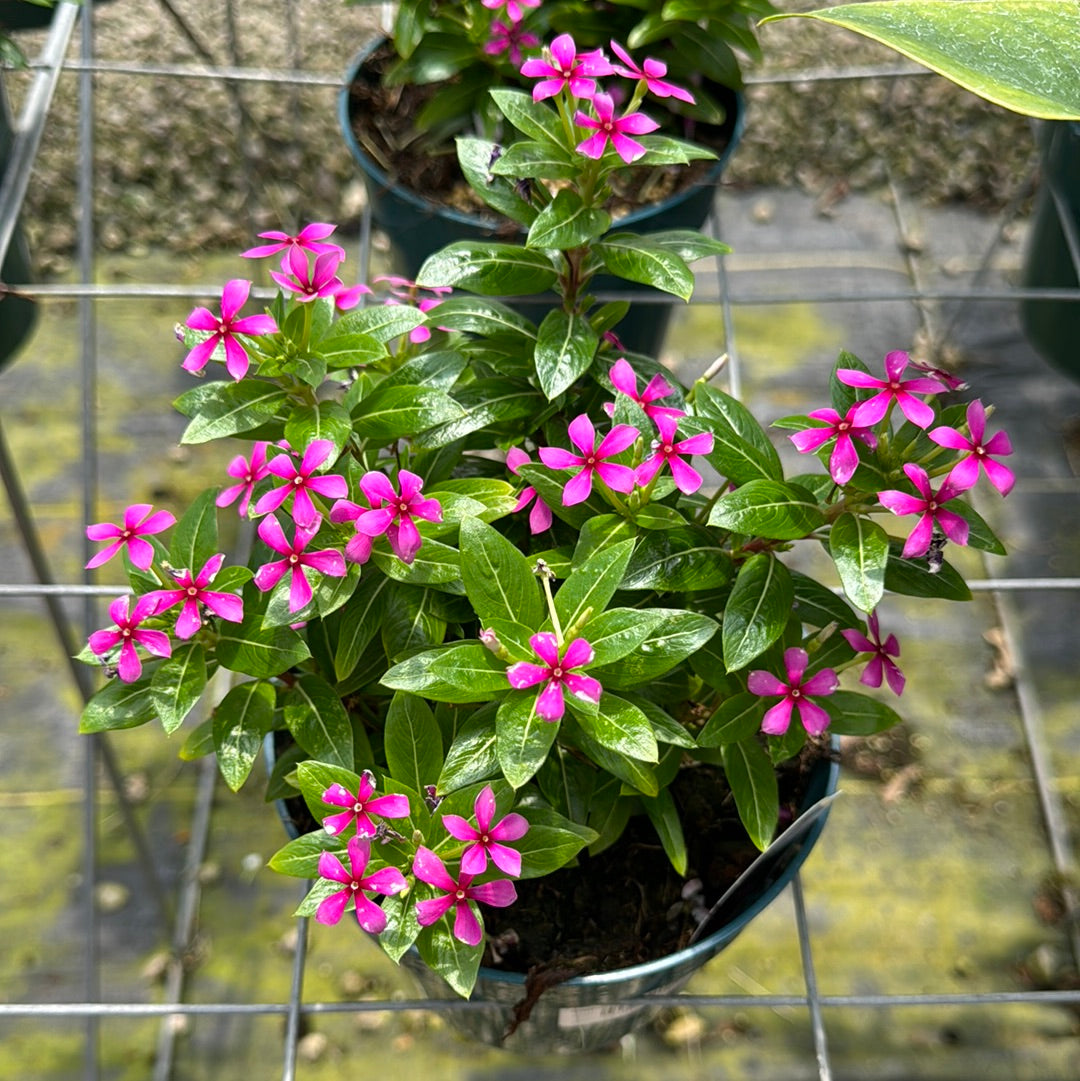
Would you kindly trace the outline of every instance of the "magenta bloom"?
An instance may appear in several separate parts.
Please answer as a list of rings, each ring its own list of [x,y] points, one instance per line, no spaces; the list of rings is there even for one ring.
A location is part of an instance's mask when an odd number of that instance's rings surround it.
[[[182,607],[175,626],[176,636],[181,639],[191,638],[200,628],[202,624],[200,605],[204,605],[216,615],[229,622],[241,622],[243,617],[243,602],[240,596],[230,593],[211,591],[207,588],[220,569],[226,557],[220,553],[210,558],[196,576],[187,568],[175,573],[177,589],[155,591],[148,595],[158,598],[159,602],[155,611],[159,614],[179,603]]]
[[[560,659],[556,636],[549,632],[541,632],[531,636],[530,643],[536,655],[543,663],[539,665],[528,662],[517,662],[507,669],[507,679],[515,689],[524,689],[542,683],[546,684],[538,695],[535,706],[535,713],[546,721],[559,721],[564,713],[564,688],[577,697],[595,703],[599,702],[602,692],[601,684],[596,679],[573,671],[592,662],[594,655],[591,645],[584,638],[577,638],[567,644]]]
[[[262,565],[254,576],[255,585],[263,592],[272,589],[287,571],[291,571],[289,606],[290,612],[298,611],[311,600],[312,590],[305,572],[305,567],[332,577],[343,577],[347,572],[344,559],[340,553],[331,549],[308,553],[304,550],[317,533],[321,522],[318,516],[310,527],[296,526],[294,541],[290,544],[275,516],[271,515],[261,521],[258,528],[259,537],[273,550],[281,554],[286,558]]]
[[[357,532],[371,538],[385,534],[393,552],[406,564],[412,563],[423,542],[413,518],[419,518],[432,522],[440,522],[443,516],[437,499],[421,497],[422,477],[403,469],[397,474],[401,492],[396,492],[385,474],[374,471],[366,473],[360,480],[360,485],[372,509],[357,508],[362,512],[354,519]],[[347,520],[344,508],[335,520]]]
[[[323,899],[316,910],[316,921],[330,925],[339,922],[351,900],[354,904],[357,921],[363,929],[376,935],[385,929],[387,919],[382,909],[365,895],[364,890],[387,896],[398,893],[407,888],[407,882],[399,869],[391,867],[383,868],[368,875],[363,874],[370,859],[370,841],[355,836],[348,842],[347,851],[350,866],[347,870],[340,859],[332,852],[323,852],[319,857],[318,870],[320,877],[343,884],[344,888]]]
[[[462,871],[457,882],[453,879],[438,856],[426,847],[419,845],[413,863],[413,871],[417,878],[443,892],[443,896],[418,902],[415,907],[417,921],[423,928],[435,923],[453,908],[455,912],[453,935],[468,946],[477,946],[484,936],[482,929],[469,901],[484,903],[496,907],[508,907],[518,898],[512,881],[502,879],[475,886],[471,884],[473,876]]]
[[[996,489],[1004,496],[1010,492],[1015,482],[1015,476],[1009,468],[993,460],[990,455],[1008,456],[1012,454],[1012,444],[1006,432],[996,432],[990,439],[984,442],[986,414],[981,401],[975,400],[968,404],[966,415],[970,438],[966,437],[957,429],[945,426],[938,427],[929,432],[929,438],[940,445],[955,450],[966,451],[967,455],[952,468],[947,479],[953,487],[963,490],[973,487],[978,479],[980,465]]]
[[[906,541],[902,554],[905,558],[917,557],[928,553],[935,523],[949,539],[961,546],[967,543],[969,528],[967,521],[959,515],[944,508],[943,504],[965,490],[957,486],[947,477],[936,494],[933,490],[926,471],[915,463],[906,463],[902,469],[919,492],[919,497],[899,490],[888,490],[878,493],[878,500],[896,515],[921,514],[920,520]]]
[[[370,837],[376,834],[377,828],[370,815],[386,818],[399,818],[408,817],[410,810],[408,798],[402,794],[389,794],[372,798],[375,788],[374,776],[366,769],[361,776],[357,793],[351,793],[341,784],[335,783],[322,793],[322,801],[330,805],[347,808],[345,811],[327,816],[322,821],[323,827],[329,835],[340,835],[351,825],[355,825],[357,837]]]
[[[638,485],[644,487],[650,483],[665,463],[669,466],[676,485],[684,494],[691,494],[698,490],[703,482],[702,476],[684,459],[694,454],[708,454],[713,450],[714,436],[710,433],[700,433],[675,443],[675,437],[678,419],[659,414],[655,419],[659,435],[658,440],[653,445],[654,453],[637,468],[636,479]]]
[[[267,451],[270,444],[264,441],[258,441],[253,444],[250,461],[239,455],[234,458],[227,467],[226,471],[228,475],[238,480],[238,484],[225,488],[218,496],[214,503],[220,508],[224,508],[240,498],[238,514],[245,518],[255,485],[270,474],[266,463]]]
[[[693,105],[695,100],[690,92],[662,79],[667,73],[667,65],[661,61],[649,58],[639,67],[625,51],[613,39],[610,43],[612,49],[625,66],[614,64],[613,69],[615,74],[645,83],[648,90],[660,98],[673,97]]]
[[[135,647],[137,642],[155,656],[167,657],[171,656],[171,644],[168,634],[159,630],[140,629],[140,624],[157,613],[158,599],[152,594],[146,594],[138,599],[129,614],[129,597],[125,596],[115,599],[109,607],[109,613],[115,625],[115,629],[103,629],[90,634],[88,641],[91,650],[98,656],[104,656],[120,644],[120,653],[117,667],[119,678],[124,682],[130,683],[138,679],[142,671],[141,661]]]
[[[868,618],[870,636],[863,635],[858,629],[847,629],[840,632],[853,649],[859,652],[868,652],[874,654],[867,663],[860,678],[861,684],[880,688],[884,674],[890,688],[897,696],[901,695],[905,685],[905,677],[892,658],[900,657],[900,647],[895,635],[891,634],[882,643],[876,611],[871,613]]]
[[[111,541],[109,545],[96,554],[86,565],[86,569],[96,568],[111,559],[122,547],[126,547],[128,555],[133,565],[144,571],[150,568],[154,555],[153,546],[141,537],[159,533],[175,524],[175,517],[169,511],[161,511],[151,514],[152,506],[148,504],[137,504],[126,507],[121,524],[103,523],[92,524],[86,528],[86,536],[94,542]]]
[[[580,111],[575,112],[574,122],[578,125],[596,132],[577,145],[577,151],[592,159],[601,159],[609,141],[625,163],[630,164],[645,155],[646,147],[628,136],[646,134],[657,129],[660,125],[639,111],[616,119],[613,99],[607,94],[598,91],[591,100],[596,115],[595,119]]]
[[[282,454],[273,459],[267,467],[268,472],[283,479],[286,483],[270,490],[259,499],[255,506],[255,515],[261,515],[280,508],[290,495],[294,496],[292,515],[297,526],[308,528],[318,519],[318,512],[311,499],[311,492],[332,499],[344,497],[348,491],[346,479],[340,475],[317,475],[314,471],[324,464],[335,448],[332,440],[313,440],[307,448],[298,467],[289,454]]]
[[[296,294],[296,299],[301,302],[309,302],[319,297],[335,296],[345,288],[340,278],[336,276],[336,271],[342,260],[337,251],[329,251],[316,256],[313,267],[304,252],[296,247],[291,247],[283,258],[280,271],[270,271],[270,277],[282,288]]]
[[[585,413],[570,422],[568,429],[571,442],[582,453],[576,454],[561,448],[541,447],[538,452],[542,462],[550,468],[579,470],[565,485],[562,501],[566,507],[585,501],[591,495],[594,472],[609,489],[624,493],[632,492],[635,482],[634,469],[606,460],[621,453],[631,446],[640,435],[638,429],[628,425],[616,425],[596,446],[596,433],[591,421]]]
[[[497,10],[505,5],[508,18],[514,23],[520,22],[524,17],[526,8],[536,9],[540,6],[541,0],[482,0],[482,6],[490,10]]]
[[[868,428],[858,426],[853,419],[858,406],[853,405],[842,419],[836,410],[829,408],[818,409],[808,414],[809,418],[825,421],[825,426],[809,428],[788,436],[800,453],[810,453],[831,439],[836,440],[829,462],[829,472],[833,480],[840,486],[849,482],[859,463],[858,454],[852,439],[858,439],[871,448],[876,447],[876,438]]]
[[[499,842],[521,839],[528,832],[529,824],[521,814],[510,813],[497,822],[492,823],[497,805],[491,786],[485,786],[474,802],[475,827],[459,815],[442,815],[442,822],[449,833],[458,840],[474,842],[465,849],[461,857],[460,868],[463,873],[475,876],[485,873],[489,854],[497,867],[504,872],[515,877],[521,873],[521,854]]]
[[[533,33],[525,31],[520,21],[513,21],[508,24],[497,19],[492,21],[489,40],[484,46],[484,51],[487,55],[496,56],[508,51],[508,60],[515,68],[520,64],[523,50],[537,47],[540,43],[539,38]]]
[[[610,370],[609,376],[616,390],[624,394],[636,402],[649,417],[656,422],[658,416],[665,415],[676,419],[686,415],[683,410],[672,407],[657,406],[652,403],[673,393],[675,389],[659,374],[653,376],[640,394],[637,388],[637,375],[625,358],[619,358]],[[609,417],[614,415],[615,403],[604,403],[604,409]]]
[[[283,251],[290,251],[294,248],[317,255],[329,252],[337,253],[340,260],[344,260],[346,256],[345,249],[335,244],[322,242],[335,231],[336,226],[328,223],[311,223],[294,235],[274,230],[258,234],[259,238],[274,241],[269,244],[251,248],[241,253],[244,258],[261,258],[271,256]]]
[[[528,486],[523,489],[512,511],[517,512],[523,510],[531,500],[535,500],[529,516],[530,532],[536,534],[547,530],[552,524],[552,511],[532,486]],[[506,462],[508,469],[517,476],[520,466],[531,461],[529,455],[518,447],[508,449]]]
[[[949,391],[957,391],[967,389],[968,385],[964,380],[943,369],[934,366],[927,363],[914,360],[910,360],[911,367],[937,378]]]
[[[390,306],[403,304],[413,306],[425,314],[437,307],[445,297],[453,292],[452,288],[447,286],[420,287],[412,280],[397,275],[381,275],[373,280],[378,283],[385,283],[391,286],[390,290],[391,296],[383,302]],[[427,326],[419,326],[409,332],[409,341],[414,344],[420,344],[429,340],[432,333]],[[421,291],[430,292],[431,296],[421,296]]]
[[[556,37],[545,51],[545,58],[529,58],[521,67],[521,74],[528,78],[541,79],[533,88],[533,100],[537,101],[558,95],[566,86],[574,97],[591,98],[596,92],[595,78],[613,74],[613,68],[600,49],[578,55],[574,40],[570,34],[565,33]]]
[[[361,532],[355,532],[346,545],[344,552],[345,558],[353,563],[364,564],[370,559],[373,548],[373,538]],[[369,512],[371,508],[341,498],[332,507],[330,513],[331,523],[340,524],[351,521],[355,524],[361,516]]]
[[[920,378],[904,381],[900,378],[910,361],[908,354],[902,351],[892,351],[885,356],[886,380],[880,380],[858,369],[837,369],[836,375],[840,382],[859,388],[877,388],[879,393],[855,406],[852,418],[857,427],[869,427],[880,421],[894,401],[908,420],[925,429],[934,419],[933,408],[914,396],[914,393],[929,394],[939,393],[945,388],[936,378]]]
[[[188,317],[187,327],[194,330],[211,331],[211,336],[194,347],[181,364],[186,371],[201,372],[220,343],[225,347],[226,367],[230,376],[239,382],[246,374],[250,364],[249,355],[237,335],[262,335],[278,333],[278,328],[273,318],[266,313],[237,319],[237,314],[247,301],[251,285],[249,280],[235,279],[227,282],[222,293],[220,318],[204,307],[196,307]]]
[[[836,692],[838,685],[838,678],[834,669],[826,668],[807,679],[803,678],[809,662],[806,650],[795,647],[784,651],[786,683],[768,671],[756,670],[750,672],[748,678],[748,691],[759,696],[782,696],[782,701],[768,710],[764,715],[761,731],[771,735],[783,735],[788,729],[793,708],[798,710],[800,722],[810,735],[819,736],[828,725],[830,718],[824,709],[810,700],[810,696],[826,696]]]

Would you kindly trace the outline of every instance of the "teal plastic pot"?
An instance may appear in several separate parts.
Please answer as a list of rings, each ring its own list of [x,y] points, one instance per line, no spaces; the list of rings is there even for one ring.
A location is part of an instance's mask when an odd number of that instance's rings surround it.
[[[1080,379],[1080,281],[1066,231],[1072,232],[1080,260],[1080,122],[1044,122],[1040,127],[1039,144],[1043,170],[1043,182],[1037,195],[1026,248],[1021,284],[1026,288],[1078,289],[1076,298],[1047,300],[1025,299],[1020,304],[1021,323],[1027,338],[1044,359],[1074,379]]]
[[[816,844],[828,815],[827,808],[808,826],[800,838],[787,846],[777,846],[775,858],[764,860],[719,927],[692,946],[652,962],[612,971],[577,977],[547,989],[537,999],[528,1018],[507,1038],[503,1038],[513,1018],[515,1006],[525,998],[525,975],[481,967],[469,1010],[447,1010],[445,1021],[461,1035],[483,1043],[529,1054],[590,1052],[607,1046],[654,1017],[659,1008],[631,1000],[650,995],[667,995],[679,992],[699,969],[722,950],[787,887]],[[804,813],[836,790],[839,774],[838,753],[815,764],[800,811]],[[459,997],[443,980],[424,965],[415,950],[408,951],[401,963],[413,973],[426,995],[435,1000],[459,1001]],[[277,802],[277,810],[290,836],[297,837],[297,829],[283,800]],[[273,762],[273,735],[263,744],[269,769]],[[833,740],[833,752],[838,752],[838,741]]]
[[[508,220],[461,212],[403,187],[372,159],[356,139],[351,123],[350,90],[355,81],[378,76],[364,74],[366,64],[385,39],[377,39],[360,51],[349,66],[338,100],[338,120],[346,143],[363,176],[373,221],[387,233],[401,273],[414,279],[426,258],[451,243],[464,240],[506,240]],[[616,228],[643,232],[673,229],[701,229],[711,211],[717,183],[741,137],[745,119],[745,101],[741,95],[731,91],[731,108],[723,129],[727,136],[726,148],[704,173],[698,183],[668,198],[638,209],[618,220]],[[659,353],[674,303],[668,295],[650,289],[657,301],[635,303],[626,317],[614,330],[629,350],[655,357]],[[592,291],[606,295],[641,293],[648,288],[607,276],[594,279]],[[514,306],[536,322],[551,306],[514,300]]]

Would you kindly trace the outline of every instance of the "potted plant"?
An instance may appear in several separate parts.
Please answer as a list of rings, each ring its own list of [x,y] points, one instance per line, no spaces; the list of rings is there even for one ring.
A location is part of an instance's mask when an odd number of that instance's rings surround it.
[[[883,699],[841,685],[841,673],[900,694],[899,643],[876,616],[884,592],[961,600],[971,594],[946,557],[948,543],[1002,552],[999,540],[960,496],[984,474],[1003,495],[1012,485],[1006,435],[989,433],[983,404],[943,404],[951,378],[890,351],[880,375],[844,353],[831,374],[831,406],[776,423],[826,470],[788,477],[763,427],[741,404],[702,378],[683,388],[652,359],[623,357],[617,343],[619,307],[594,302],[589,285],[600,270],[686,297],[693,285],[688,263],[720,246],[695,232],[611,233],[604,192],[637,151],[644,84],[616,114],[609,98],[577,98],[568,84],[544,101],[504,87],[491,96],[523,140],[502,155],[462,153],[462,167],[480,198],[497,207],[510,199],[529,231],[524,242],[458,242],[429,258],[415,283],[348,284],[329,224],[264,235],[248,257],[279,259],[277,298],[261,313],[241,315],[251,284],[238,277],[224,286],[219,311],[196,307],[185,324],[185,370],[225,372],[180,396],[187,444],[239,438],[251,445],[227,464],[227,486],[208,489],[178,518],[141,503],[87,533],[104,545],[93,566],[122,554],[132,591],[109,606],[112,624],[92,634],[82,656],[111,676],[81,715],[88,733],[152,722],[175,734],[219,670],[235,681],[182,743],[183,757],[214,753],[230,789],[243,786],[268,739],[273,750],[268,797],[284,801],[294,837],[270,861],[275,870],[316,881],[299,910],[326,924],[355,919],[392,956],[431,974],[449,994],[492,996],[476,1034],[584,1047],[613,1038],[641,1013],[622,996],[677,986],[769,900],[811,842],[832,775],[829,735],[877,733],[900,719]],[[224,566],[215,509],[257,520],[258,541],[246,566]],[[496,298],[550,289],[561,302],[538,326]],[[821,579],[789,567],[788,551],[806,545],[828,551],[834,572]],[[605,896],[604,916],[561,907],[587,887]],[[890,513],[909,528],[894,538],[877,519]],[[751,879],[738,899],[727,896],[742,871]]]

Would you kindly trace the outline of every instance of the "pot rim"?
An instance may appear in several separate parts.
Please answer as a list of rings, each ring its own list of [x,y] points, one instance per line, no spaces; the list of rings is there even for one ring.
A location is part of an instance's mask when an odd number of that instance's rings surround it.
[[[391,190],[405,202],[426,213],[434,212],[448,220],[480,229],[491,228],[498,218],[465,213],[441,203],[426,199],[392,178],[371,159],[360,145],[352,131],[349,106],[350,89],[366,59],[389,38],[381,34],[361,48],[347,68],[343,83],[338,92],[338,115],[339,127],[352,157],[364,172],[385,189]],[[680,205],[701,188],[715,186],[741,139],[745,125],[746,108],[745,97],[740,91],[733,90],[735,119],[730,139],[723,151],[710,165],[702,181],[692,185],[658,202],[646,204],[612,223],[619,228],[633,226]]]

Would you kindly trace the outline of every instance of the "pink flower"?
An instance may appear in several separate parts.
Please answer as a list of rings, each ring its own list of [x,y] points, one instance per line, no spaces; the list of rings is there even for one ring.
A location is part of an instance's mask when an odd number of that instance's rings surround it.
[[[993,460],[990,455],[1008,456],[1012,454],[1011,440],[1004,431],[995,433],[989,440],[984,442],[986,414],[981,402],[976,400],[968,404],[966,415],[970,439],[954,428],[945,426],[938,427],[929,432],[929,438],[940,445],[955,450],[967,451],[967,455],[952,468],[947,479],[954,487],[963,490],[973,487],[978,479],[980,465],[996,489],[1004,496],[1010,492],[1015,483],[1015,476],[1009,468]]]
[[[158,533],[175,524],[175,518],[170,512],[162,511],[151,514],[152,506],[148,504],[135,504],[127,507],[123,513],[122,524],[102,523],[92,524],[86,528],[86,536],[94,542],[113,541],[108,546],[96,554],[86,565],[86,569],[96,568],[111,559],[122,547],[126,547],[128,555],[133,565],[144,571],[149,569],[153,561],[154,553],[153,546],[141,537]]]
[[[236,319],[237,314],[247,301],[251,285],[249,280],[234,279],[225,284],[220,305],[221,317],[216,316],[205,307],[196,307],[188,317],[187,327],[194,330],[211,331],[210,337],[197,345],[189,352],[181,366],[187,371],[201,372],[220,343],[226,352],[226,367],[230,376],[239,382],[246,374],[250,364],[249,355],[236,335],[262,335],[278,333],[278,326],[268,313]]]
[[[905,685],[905,677],[892,658],[900,656],[900,648],[896,636],[891,633],[883,643],[880,636],[878,619],[876,611],[870,613],[868,620],[870,636],[866,636],[856,629],[841,630],[841,634],[856,652],[867,652],[875,654],[867,663],[860,678],[861,684],[880,688],[884,674],[890,688],[897,696],[901,695]]]
[[[320,297],[335,296],[345,288],[336,271],[342,260],[337,251],[329,251],[316,256],[313,266],[309,265],[309,260],[302,250],[291,246],[282,260],[280,271],[270,271],[270,277],[282,288],[297,294],[297,300],[306,303]]]
[[[291,571],[289,606],[290,613],[300,610],[311,600],[312,590],[305,573],[305,567],[332,577],[343,577],[347,572],[342,554],[330,549],[309,553],[304,550],[318,532],[321,520],[318,516],[310,527],[297,526],[293,543],[288,542],[280,525],[273,514],[261,521],[258,528],[259,537],[273,550],[283,555],[283,559],[265,564],[259,568],[254,577],[255,586],[263,592],[271,590],[287,571]]]
[[[609,489],[627,494],[633,489],[635,482],[634,469],[608,461],[631,446],[640,435],[638,429],[628,425],[617,425],[596,445],[595,429],[585,413],[571,421],[568,429],[571,442],[581,453],[576,455],[562,448],[540,447],[538,453],[543,463],[553,469],[580,469],[565,485],[562,501],[566,507],[585,501],[591,495],[594,472]]]
[[[944,388],[936,378],[920,378],[904,381],[900,378],[910,361],[907,352],[893,350],[884,357],[886,380],[880,380],[858,369],[837,369],[836,374],[841,383],[860,388],[878,388],[880,392],[864,402],[857,403],[851,416],[857,427],[869,427],[880,421],[894,401],[908,420],[924,429],[934,420],[933,408],[912,395],[913,393],[930,394],[940,393]]]
[[[533,88],[533,100],[537,101],[557,95],[566,87],[573,96],[580,98],[591,98],[596,92],[595,78],[613,74],[613,68],[599,49],[578,55],[574,41],[570,34],[565,33],[556,37],[544,51],[544,58],[532,58],[525,61],[520,70],[524,77],[541,79]]]
[[[373,548],[373,538],[361,532],[355,532],[346,545],[344,553],[346,559],[357,564],[364,564],[370,559]],[[330,513],[331,523],[340,524],[351,521],[355,524],[361,516],[369,512],[372,508],[362,506],[352,501],[340,499],[332,507]]]
[[[342,784],[335,783],[322,793],[322,801],[330,805],[348,808],[345,811],[327,816],[322,821],[323,827],[329,835],[341,835],[351,825],[355,825],[357,836],[366,837],[376,836],[377,828],[370,815],[375,815],[385,818],[399,818],[408,817],[410,810],[408,798],[402,794],[389,794],[372,798],[375,788],[374,776],[366,769],[361,775],[357,794],[350,793]]]
[[[858,454],[852,439],[858,439],[871,448],[876,447],[876,437],[871,434],[869,429],[855,425],[854,416],[858,406],[853,405],[842,419],[836,410],[829,408],[818,409],[808,414],[810,418],[826,422],[823,427],[810,428],[788,436],[800,453],[810,453],[834,437],[836,441],[829,462],[829,472],[836,484],[843,485],[849,482],[859,464]]]
[[[528,8],[536,9],[540,6],[541,0],[482,0],[482,6],[490,10],[497,10],[505,5],[508,18],[515,24],[520,22],[524,17],[525,13],[523,9]]]
[[[491,786],[485,786],[474,801],[475,828],[463,817],[451,814],[442,816],[443,825],[452,836],[459,840],[475,842],[467,847],[462,854],[460,868],[463,873],[475,876],[485,873],[489,854],[498,869],[514,877],[521,874],[521,854],[499,842],[521,839],[527,832],[530,825],[522,815],[512,812],[493,824],[496,802]]]
[[[412,280],[394,275],[383,275],[375,277],[374,282],[389,284],[391,296],[384,301],[384,305],[412,305],[425,314],[438,306],[446,296],[453,292],[452,288],[447,286],[426,287],[426,291],[434,295],[426,297],[420,295],[421,290],[425,288],[419,286]],[[427,326],[419,326],[409,332],[409,341],[414,344],[420,344],[429,340],[432,333]],[[444,330],[448,328],[438,328]]]
[[[577,697],[595,703],[599,702],[602,692],[601,684],[596,679],[573,671],[593,662],[594,652],[589,642],[582,638],[577,638],[567,644],[560,659],[556,636],[549,632],[541,632],[531,636],[530,643],[536,655],[543,663],[539,665],[520,661],[507,669],[507,678],[513,688],[522,689],[545,683],[536,700],[535,713],[546,721],[559,721],[564,713],[564,688]]]
[[[656,130],[660,125],[639,111],[619,118],[614,117],[615,106],[611,96],[598,91],[591,100],[596,115],[595,119],[580,111],[575,112],[574,121],[577,125],[595,131],[595,135],[590,136],[576,146],[577,151],[592,159],[601,159],[609,141],[625,163],[630,164],[645,155],[646,147],[628,136],[646,134]]]
[[[613,39],[610,43],[612,49],[625,66],[613,65],[614,73],[624,77],[644,82],[648,90],[660,98],[673,97],[693,105],[695,100],[688,91],[671,83],[664,81],[663,77],[667,72],[667,64],[648,57],[640,68],[625,51]]]
[[[129,597],[125,596],[115,599],[109,607],[109,613],[115,625],[115,629],[103,629],[90,634],[88,641],[91,650],[98,656],[106,655],[119,645],[118,675],[123,682],[132,683],[140,677],[142,670],[141,662],[135,647],[137,642],[155,656],[167,657],[171,656],[171,643],[167,633],[157,630],[141,629],[140,624],[157,613],[158,599],[152,594],[146,594],[138,599],[129,614]]]
[[[341,261],[346,258],[345,249],[335,244],[322,242],[335,231],[336,226],[328,223],[310,223],[294,236],[281,231],[270,231],[257,234],[260,238],[274,241],[270,244],[254,247],[240,253],[244,258],[261,258],[271,256],[283,251],[290,251],[295,248],[317,255],[329,252],[337,253]]]
[[[187,639],[193,636],[202,626],[200,605],[204,605],[216,615],[229,622],[241,622],[243,617],[243,603],[240,596],[230,593],[207,590],[226,558],[222,552],[210,558],[196,576],[188,569],[179,570],[174,576],[177,582],[177,589],[155,591],[148,595],[158,598],[159,603],[155,611],[159,614],[181,602],[182,607],[175,626],[177,638]]]
[[[258,441],[253,444],[250,461],[239,455],[232,460],[226,470],[227,474],[241,482],[223,490],[218,496],[215,502],[219,508],[224,508],[240,498],[238,512],[240,517],[246,517],[249,504],[256,484],[270,474],[265,461],[270,443],[263,441]]]
[[[290,456],[284,453],[273,459],[267,467],[268,472],[283,479],[286,483],[270,490],[259,499],[255,506],[255,515],[261,515],[280,508],[290,495],[294,496],[292,515],[296,525],[308,528],[318,519],[318,512],[311,498],[311,492],[334,500],[346,496],[348,489],[346,479],[340,475],[316,475],[315,470],[325,462],[336,447],[332,440],[313,440],[307,448],[298,467]]]
[[[655,421],[661,415],[677,418],[687,415],[683,410],[672,407],[657,406],[652,403],[673,393],[675,389],[659,374],[653,376],[639,395],[637,388],[637,375],[625,358],[619,358],[610,370],[609,376],[617,391],[624,394],[640,405],[645,414]],[[609,417],[614,415],[614,403],[604,403],[604,409]]]
[[[407,882],[399,869],[386,867],[365,876],[364,872],[370,859],[370,841],[355,836],[348,842],[347,851],[350,866],[348,871],[338,857],[330,852],[323,852],[319,858],[318,871],[321,878],[344,884],[344,888],[323,899],[316,910],[316,921],[330,925],[339,922],[351,900],[354,904],[357,921],[363,929],[377,935],[386,928],[387,918],[382,909],[365,895],[365,890],[386,896],[393,895],[407,889]]]
[[[418,922],[423,927],[433,924],[453,908],[455,912],[453,935],[468,946],[477,946],[483,938],[483,930],[469,902],[480,902],[496,907],[508,907],[518,898],[512,881],[502,879],[475,886],[471,884],[473,876],[462,871],[457,882],[452,878],[437,855],[426,847],[419,845],[413,863],[413,872],[417,878],[443,892],[443,896],[418,902],[414,908]]]
[[[798,710],[800,722],[810,735],[819,736],[828,725],[830,718],[824,709],[811,701],[809,696],[827,696],[835,692],[838,686],[838,677],[833,669],[826,668],[807,679],[803,679],[809,660],[807,652],[798,647],[785,650],[786,683],[767,671],[755,670],[750,672],[748,678],[748,691],[759,696],[782,696],[783,700],[765,713],[761,730],[769,735],[783,735],[788,730],[793,707]]]
[[[710,433],[700,433],[678,442],[674,441],[678,420],[667,415],[657,415],[655,420],[660,438],[653,444],[654,453],[636,469],[636,483],[643,487],[650,483],[665,463],[669,466],[676,485],[684,494],[691,494],[697,491],[703,482],[702,476],[682,458],[696,454],[708,454],[713,450],[714,436]]]
[[[943,369],[931,365],[927,363],[914,360],[910,360],[910,365],[914,368],[930,375],[940,380],[949,391],[957,391],[967,389],[968,385],[964,380]]]
[[[935,523],[949,539],[962,546],[967,543],[969,528],[967,521],[958,514],[945,509],[942,505],[964,491],[947,477],[936,494],[932,489],[927,473],[923,468],[913,463],[906,463],[902,469],[919,492],[919,498],[899,490],[887,490],[878,493],[878,500],[896,515],[920,514],[921,518],[905,543],[902,553],[904,558],[919,557],[929,551]]]
[[[522,510],[535,498],[529,517],[530,531],[534,535],[549,529],[552,523],[552,511],[532,486],[528,486],[523,489],[512,511],[517,512]],[[518,475],[520,466],[531,461],[530,456],[518,447],[508,449],[506,463],[508,468],[513,474]]]
[[[534,34],[525,30],[519,21],[512,21],[509,25],[497,19],[491,23],[491,37],[484,46],[484,54],[496,56],[508,51],[508,61],[516,68],[520,63],[523,50],[537,47],[540,43],[539,38]]]
[[[355,529],[370,538],[385,534],[392,550],[405,564],[412,564],[423,541],[412,518],[417,517],[430,522],[440,522],[442,518],[441,506],[435,498],[421,498],[422,478],[403,468],[398,474],[400,492],[395,491],[385,474],[373,471],[367,473],[360,479],[360,486],[373,509],[363,511],[355,518]]]

